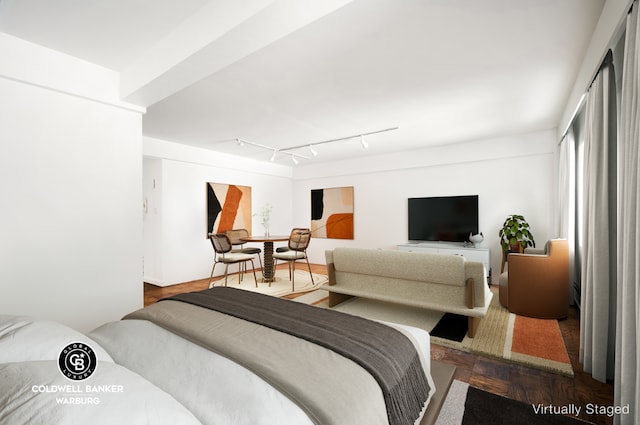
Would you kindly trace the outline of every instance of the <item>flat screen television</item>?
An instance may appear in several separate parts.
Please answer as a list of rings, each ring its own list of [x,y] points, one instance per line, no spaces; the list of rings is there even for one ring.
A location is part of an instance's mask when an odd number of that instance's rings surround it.
[[[413,241],[442,241],[463,242],[468,240],[470,233],[475,234],[479,233],[478,214],[478,194],[468,196],[426,197],[408,199],[408,240]]]

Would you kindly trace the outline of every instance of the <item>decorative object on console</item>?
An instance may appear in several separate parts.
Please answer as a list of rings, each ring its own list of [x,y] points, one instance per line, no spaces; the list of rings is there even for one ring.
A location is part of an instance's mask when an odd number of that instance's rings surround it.
[[[233,185],[221,183],[207,183],[207,239],[211,234],[224,233],[228,230],[240,228],[247,229],[250,235],[252,230],[251,212],[252,208],[251,199],[251,187],[247,186]]]
[[[478,247],[484,240],[484,237],[482,232],[479,233],[474,235],[473,233],[470,233],[469,237],[469,241],[473,243],[474,247]]]
[[[264,229],[264,236],[270,236],[270,230],[269,232],[270,224],[270,214],[272,210],[272,206],[269,204],[265,204],[265,205],[262,210],[262,214],[254,214],[255,216],[259,215],[263,218],[262,219],[261,223]]]
[[[354,187],[341,187],[337,188],[316,189],[311,190],[311,231],[314,237],[318,238],[341,239],[354,239],[354,226],[353,222],[354,208]]]

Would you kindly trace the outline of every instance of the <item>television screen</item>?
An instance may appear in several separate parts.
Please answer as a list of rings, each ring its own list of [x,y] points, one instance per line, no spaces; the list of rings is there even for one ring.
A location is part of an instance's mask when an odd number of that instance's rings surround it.
[[[412,241],[444,241],[463,242],[468,240],[470,233],[475,234],[479,232],[478,215],[478,195],[465,196],[408,198],[408,239]]]

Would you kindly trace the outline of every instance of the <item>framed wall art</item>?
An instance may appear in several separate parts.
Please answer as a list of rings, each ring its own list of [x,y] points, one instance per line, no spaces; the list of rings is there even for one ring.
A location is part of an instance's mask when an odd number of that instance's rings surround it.
[[[311,191],[311,229],[313,237],[333,239],[354,239],[354,224],[353,220],[354,212],[354,187],[341,187],[337,188],[315,189]]]
[[[246,228],[251,235],[252,231],[252,216],[251,187],[247,186],[234,185],[219,183],[207,183],[207,238],[210,233],[223,233],[228,230],[240,228]]]

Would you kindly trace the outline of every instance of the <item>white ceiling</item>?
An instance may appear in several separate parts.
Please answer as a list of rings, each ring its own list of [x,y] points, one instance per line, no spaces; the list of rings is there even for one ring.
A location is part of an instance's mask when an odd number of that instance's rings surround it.
[[[397,126],[399,130],[368,136],[369,149],[362,150],[357,139],[317,146],[318,157],[300,162],[337,160],[357,155],[376,155],[428,146],[523,133],[556,127],[605,0],[351,0],[91,0],[0,0],[0,31],[46,46],[121,72],[123,100],[148,107],[144,120],[144,135],[268,161],[272,152],[234,141],[239,138],[280,149],[324,141]],[[290,158],[280,154],[277,161],[290,164]],[[310,157],[307,148],[296,151]]]

